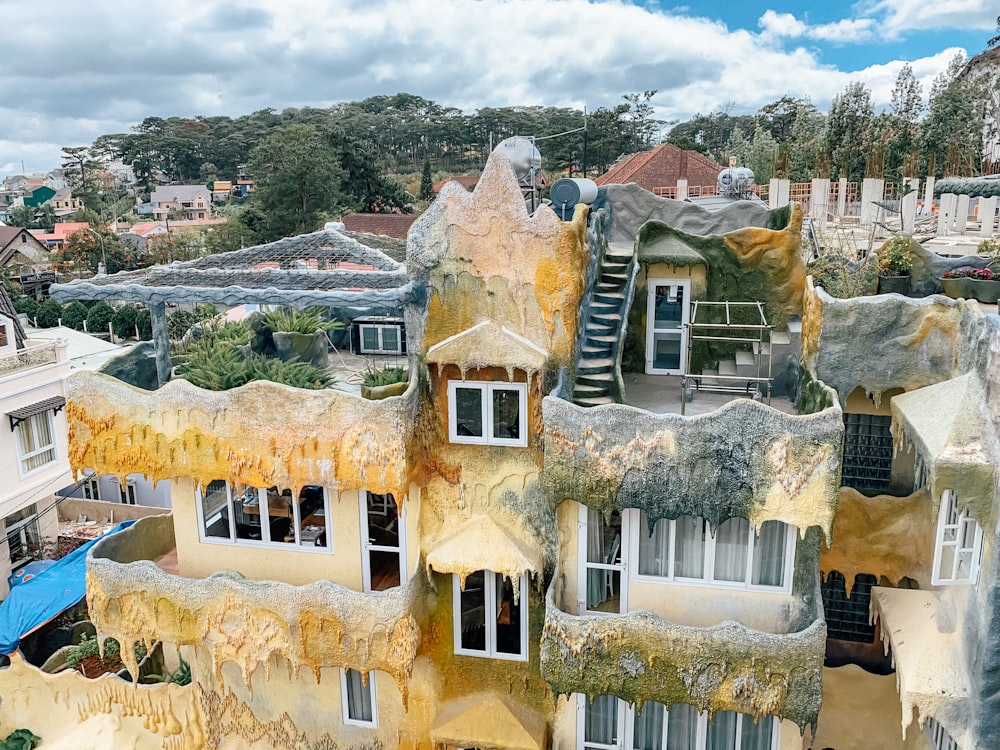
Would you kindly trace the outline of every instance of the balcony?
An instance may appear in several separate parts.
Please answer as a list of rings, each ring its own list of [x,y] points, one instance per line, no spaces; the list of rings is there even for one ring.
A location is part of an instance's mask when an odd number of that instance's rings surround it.
[[[407,494],[413,427],[418,406],[418,392],[414,383],[404,395],[374,402],[336,389],[305,390],[260,380],[228,391],[206,391],[183,380],[172,380],[157,391],[143,391],[101,373],[79,372],[67,380],[70,463],[77,471],[89,468],[100,474],[141,473],[155,480],[186,476],[206,484],[220,477],[255,487],[318,485],[341,489],[362,489],[400,497]]]
[[[420,640],[416,616],[426,596],[423,578],[418,576],[406,585],[382,592],[362,593],[323,580],[301,587],[276,582],[251,580],[231,571],[199,579],[183,578],[164,571],[152,560],[169,556],[174,544],[172,516],[157,516],[139,520],[131,528],[95,543],[87,560],[88,606],[97,631],[125,643],[160,640],[178,645],[205,645],[211,652],[216,679],[222,682],[221,672],[224,661],[235,661],[248,685],[253,672],[274,656],[285,658],[296,672],[305,666],[319,678],[321,667],[348,667],[364,672],[378,669],[392,675],[404,697]],[[132,648],[122,648],[123,659],[132,656]],[[125,663],[131,672],[136,665]]]
[[[774,715],[794,722],[804,731],[805,725],[815,725],[821,704],[826,625],[816,603],[810,624],[801,631],[782,634],[755,631],[731,620],[712,627],[696,628],[673,623],[645,610],[617,615],[571,615],[557,607],[554,591],[556,578],[548,591],[540,654],[542,675],[556,694],[614,695],[630,702],[658,701],[667,706],[683,702],[707,711],[730,710],[759,716]]]
[[[68,358],[66,344],[55,341],[33,341],[29,339],[25,341],[26,346],[11,355],[0,357],[0,378],[17,372],[59,363],[68,363]]]
[[[729,517],[741,515],[757,525],[769,519],[791,523],[803,531],[815,525],[821,527],[829,539],[840,487],[840,456],[844,430],[841,409],[834,405],[809,415],[790,415],[748,399],[733,400],[711,413],[697,416],[658,414],[619,404],[584,408],[550,395],[543,400],[544,433],[544,479],[554,507],[571,498],[602,512],[639,507],[653,520],[686,514],[704,517],[716,526]]]

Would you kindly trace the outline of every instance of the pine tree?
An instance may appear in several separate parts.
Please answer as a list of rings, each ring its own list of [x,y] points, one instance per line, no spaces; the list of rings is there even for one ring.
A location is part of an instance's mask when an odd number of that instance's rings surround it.
[[[419,199],[429,201],[434,199],[435,195],[433,185],[430,160],[425,155],[422,172],[419,194]]]

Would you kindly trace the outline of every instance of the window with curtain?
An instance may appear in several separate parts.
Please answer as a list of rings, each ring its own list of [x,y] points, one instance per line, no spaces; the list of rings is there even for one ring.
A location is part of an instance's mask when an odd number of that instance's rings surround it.
[[[368,673],[367,678],[359,672],[353,669],[341,669],[341,676],[343,717],[344,723],[362,726],[378,727],[375,685],[375,672]]]
[[[735,517],[725,520],[714,532],[705,518],[683,515],[674,520],[664,519],[657,521],[650,532],[645,512],[636,511],[639,519],[634,523],[637,552],[636,572],[639,576],[679,582],[701,582],[712,585],[789,590],[795,540],[794,528],[780,521],[765,521],[757,532],[745,518]]]
[[[699,713],[695,707],[687,704],[674,704],[668,709],[661,703],[646,702],[641,711],[617,697],[604,695],[590,701],[584,696],[578,696],[578,749],[583,750],[772,750],[780,747],[780,722],[772,716],[755,721],[753,716],[729,711],[719,711],[710,720],[707,713]]]
[[[16,425],[18,454],[21,468],[21,473],[25,475],[41,469],[53,463],[57,460],[52,412],[48,410],[23,419]]]
[[[581,521],[586,527],[586,533],[581,535],[581,557],[585,562],[583,568],[585,580],[584,585],[586,593],[583,603],[587,611],[615,613],[623,611],[623,594],[622,587],[624,575],[623,534],[623,518],[621,512],[613,511],[607,519],[602,512],[581,505]]]

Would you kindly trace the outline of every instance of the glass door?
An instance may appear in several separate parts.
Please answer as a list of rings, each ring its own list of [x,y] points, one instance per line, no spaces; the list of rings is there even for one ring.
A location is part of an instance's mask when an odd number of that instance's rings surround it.
[[[394,496],[390,494],[377,494],[365,491],[361,511],[363,585],[365,592],[380,591],[398,586],[407,581],[405,557],[405,513],[399,514]]]
[[[661,280],[651,279],[648,284],[646,367],[647,374],[682,374],[688,334],[685,325],[689,322],[690,306],[690,280]]]

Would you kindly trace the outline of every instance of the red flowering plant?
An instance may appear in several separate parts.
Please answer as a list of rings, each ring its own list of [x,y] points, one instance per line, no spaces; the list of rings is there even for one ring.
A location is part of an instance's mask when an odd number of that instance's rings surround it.
[[[989,267],[981,268],[973,269],[969,277],[978,280],[994,280],[999,278]]]
[[[943,278],[951,279],[968,278],[972,278],[975,271],[980,270],[970,267],[961,267],[952,269],[944,273]]]

